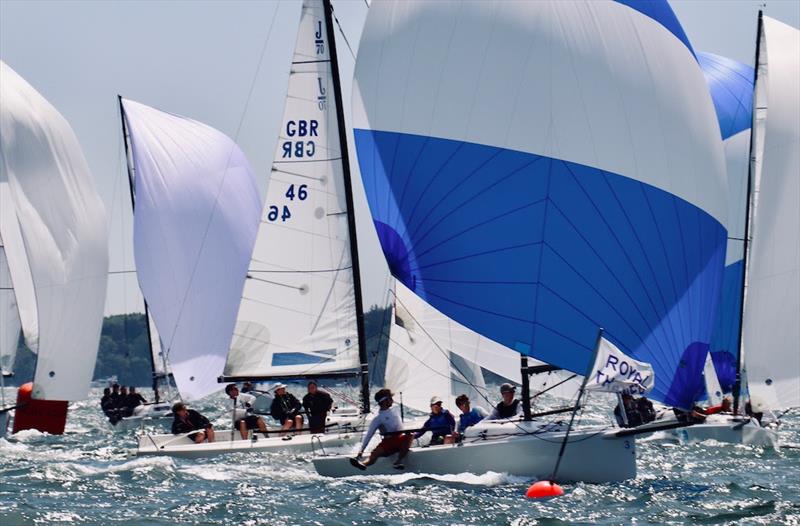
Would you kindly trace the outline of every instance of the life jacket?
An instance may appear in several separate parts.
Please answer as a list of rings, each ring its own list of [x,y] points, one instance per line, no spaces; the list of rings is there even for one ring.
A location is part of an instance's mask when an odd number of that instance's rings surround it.
[[[495,408],[500,419],[501,418],[511,418],[517,414],[517,408],[519,403],[519,399],[514,399],[511,404],[507,406],[503,404],[503,402],[498,403]]]

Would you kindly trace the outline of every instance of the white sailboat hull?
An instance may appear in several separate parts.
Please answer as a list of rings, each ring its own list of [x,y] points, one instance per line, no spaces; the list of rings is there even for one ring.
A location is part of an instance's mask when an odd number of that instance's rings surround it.
[[[206,442],[198,444],[184,436],[166,435],[146,435],[139,437],[138,448],[131,452],[134,456],[169,456],[181,458],[206,458],[228,453],[289,451],[295,453],[322,453],[326,449],[356,444],[360,439],[360,432],[355,430],[337,433],[288,435],[282,438],[277,432],[271,432],[269,437],[255,436],[255,438],[241,439],[239,432],[225,431],[216,433],[216,441],[211,443]]]
[[[324,454],[326,449],[352,445],[359,442],[364,425],[364,418],[360,415],[330,415],[327,420],[327,432],[323,434],[294,434],[288,433],[284,436],[280,436],[280,429],[268,426],[270,436],[266,437],[252,433],[248,439],[242,439],[238,431],[216,431],[216,441],[211,443],[195,443],[186,436],[169,434],[151,434],[139,436],[137,449],[130,452],[135,456],[169,456],[185,458],[202,458],[237,452],[269,452],[278,450],[299,453],[309,452]]]
[[[114,430],[118,432],[129,432],[144,428],[153,428],[165,431],[169,431],[173,421],[173,417],[170,404],[150,404],[138,406],[134,411],[132,416],[123,418],[115,424],[111,424]]]
[[[406,472],[442,475],[464,473],[482,474],[490,471],[531,478],[545,479],[551,476],[565,432],[562,428],[535,422],[519,422],[515,425],[489,423],[470,433],[461,444],[412,448],[404,462]],[[580,481],[598,483],[626,480],[636,477],[635,439],[631,437],[615,437],[615,431],[605,428],[593,428],[572,431],[557,476],[558,480],[564,482]],[[400,472],[393,467],[394,455],[380,460],[365,471],[353,467],[347,456],[323,456],[313,459],[315,468],[322,476],[339,477],[369,474],[396,474]]]
[[[720,442],[777,448],[778,444],[778,437],[776,431],[772,429],[761,427],[755,419],[730,415],[709,415],[704,423],[694,425],[672,431],[672,435],[682,443],[692,443],[713,440]]]

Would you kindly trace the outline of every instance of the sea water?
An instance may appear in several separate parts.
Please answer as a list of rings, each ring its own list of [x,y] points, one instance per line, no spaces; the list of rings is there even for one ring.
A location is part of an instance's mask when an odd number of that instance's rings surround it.
[[[99,390],[94,390],[92,400],[72,404],[65,435],[56,437],[29,430],[0,441],[0,526],[23,524],[262,525],[316,524],[321,525],[384,525],[419,524],[443,525],[626,524],[800,524],[800,415],[787,415],[779,431],[782,446],[779,450],[713,442],[685,445],[658,437],[637,441],[638,478],[620,483],[564,485],[565,495],[548,501],[528,500],[523,496],[531,480],[500,473],[424,476],[404,472],[389,476],[361,476],[348,479],[326,479],[315,474],[308,454],[237,454],[195,461],[162,457],[128,458],[127,451],[135,446],[133,436],[113,432],[99,409]],[[229,426],[226,397],[217,394],[193,406],[213,419],[217,429]],[[605,419],[613,401],[595,396],[583,421]]]

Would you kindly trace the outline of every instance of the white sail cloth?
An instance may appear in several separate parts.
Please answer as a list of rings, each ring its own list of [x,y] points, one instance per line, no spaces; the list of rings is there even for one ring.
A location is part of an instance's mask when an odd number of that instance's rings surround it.
[[[130,100],[123,100],[124,114],[130,135],[135,181],[134,248],[139,283],[162,342],[180,393],[186,399],[196,399],[218,390],[217,377],[222,371],[258,222],[261,206],[254,175],[243,153],[227,136],[200,122],[164,112]]]
[[[385,380],[387,386],[403,394],[403,403],[415,409],[427,411],[431,395],[441,396],[454,409],[454,397],[460,394],[467,394],[475,405],[487,406],[498,397],[498,393],[487,391],[481,369],[485,369],[512,382],[519,382],[521,363],[519,354],[467,328],[446,316],[420,298],[400,282],[395,280],[395,303],[388,345]],[[556,386],[571,375],[564,371],[531,377],[531,393],[547,390],[552,395],[570,399],[576,392],[580,384],[580,376]],[[529,358],[529,366],[542,365],[542,362]]]
[[[753,176],[758,187],[758,204],[753,217],[752,240],[748,257],[747,285],[744,311],[743,342],[750,393],[754,403],[774,409],[800,406],[800,277],[800,126],[800,35],[797,29],[770,18],[763,17],[757,66],[757,75],[753,129],[754,136],[752,156],[754,164]]]
[[[2,239],[2,234],[0,231],[0,375],[12,375],[21,325],[15,296],[8,267],[5,249]]]
[[[225,370],[225,376],[254,377],[305,376],[358,370],[359,365],[356,311],[348,219],[343,169],[327,31],[322,2],[309,0],[304,2],[290,74],[285,108],[264,209]]]
[[[108,262],[108,242],[104,206],[94,188],[89,169],[75,134],[66,121],[49,102],[6,64],[0,62],[0,188],[4,187],[0,217],[0,234],[3,238],[11,280],[14,286],[22,326],[27,341],[38,354],[34,382],[33,397],[37,399],[60,400],[77,400],[86,398],[94,369],[104,308]]]
[[[465,393],[475,405],[486,406],[487,391],[480,366],[463,356],[473,353],[482,342],[493,348],[500,346],[468,330],[444,316],[421,300],[401,283],[395,282],[396,299],[390,328],[385,375],[385,385],[398,393],[403,404],[419,411],[428,412],[431,396],[442,397],[446,408],[456,412],[455,397]],[[509,359],[516,363],[516,372],[519,373],[519,355],[507,349]]]

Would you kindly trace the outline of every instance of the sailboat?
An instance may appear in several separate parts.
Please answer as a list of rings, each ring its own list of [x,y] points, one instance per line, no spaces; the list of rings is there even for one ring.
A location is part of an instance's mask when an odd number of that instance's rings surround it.
[[[800,317],[800,215],[800,83],[800,31],[759,13],[755,71],[726,59],[706,55],[700,62],[710,69],[710,85],[717,109],[726,150],[733,214],[729,228],[733,239],[729,243],[723,299],[712,355],[722,367],[714,367],[734,397],[733,415],[718,414],[707,417],[704,423],[676,431],[683,441],[713,440],[774,447],[779,443],[775,429],[779,422],[762,417],[761,422],[752,414],[786,410],[800,406],[800,330],[796,322]],[[750,410],[746,412],[743,397],[748,394]],[[730,361],[735,364],[734,375],[730,374]],[[728,357],[726,348],[734,350],[733,357]]]
[[[14,431],[32,428],[55,434],[64,433],[68,402],[86,399],[96,360],[104,307],[108,261],[108,244],[104,206],[94,187],[89,169],[75,134],[61,114],[39,93],[9,66],[0,61],[0,256],[0,362],[3,377],[11,374],[21,329],[27,346],[37,355],[33,382],[20,387],[14,421]],[[4,400],[0,416],[0,431],[5,432],[9,409]]]
[[[687,37],[666,2],[467,2],[459,4],[395,1],[371,6],[357,58],[353,99],[355,138],[360,168],[377,233],[393,277],[447,317],[519,354],[583,376],[591,365],[599,327],[627,355],[657,366],[652,397],[672,405],[689,406],[693,390],[702,390],[702,376],[723,269],[725,245],[724,159],[710,98]],[[571,481],[612,481],[635,477],[635,434],[595,426],[571,426],[527,418],[513,424],[488,423],[459,446],[414,447],[405,460],[406,470],[427,473],[504,471],[516,475]],[[316,471],[329,477],[362,474],[342,456],[314,458]],[[382,459],[366,473],[394,473],[390,459]],[[567,444],[558,473],[560,444]],[[522,373],[523,391],[529,372]]]
[[[217,432],[217,442],[196,444],[184,436],[151,435],[140,438],[137,454],[201,457],[239,451],[267,451],[271,450],[316,451],[357,442],[357,431],[369,412],[369,391],[366,344],[357,243],[336,50],[329,1],[304,0],[292,63],[284,114],[265,203],[241,294],[232,338],[219,382],[319,379],[361,376],[361,411],[343,416],[331,415],[326,434],[297,433],[286,435],[255,436],[243,441],[236,430],[229,435]]]

